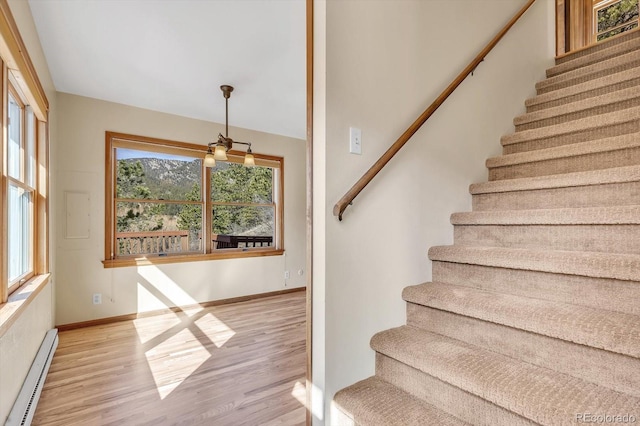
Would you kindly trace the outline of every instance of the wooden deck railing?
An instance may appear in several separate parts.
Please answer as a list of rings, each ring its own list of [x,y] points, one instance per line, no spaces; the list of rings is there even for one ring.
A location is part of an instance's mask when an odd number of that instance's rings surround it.
[[[148,232],[126,232],[116,233],[116,244],[118,256],[135,254],[184,253],[191,251],[189,245],[189,231],[150,231]],[[212,249],[269,247],[273,245],[273,236],[250,236],[234,235],[212,234]]]
[[[491,41],[436,99],[393,144],[335,205],[332,213],[341,220],[344,212],[357,196],[398,152],[417,131],[432,115],[479,64],[483,61],[485,57],[536,0],[529,0],[519,11]]]
[[[144,254],[159,253],[177,253],[189,251],[189,231],[163,231],[161,232],[153,231],[151,232],[128,232],[116,233],[116,246],[118,255]]]

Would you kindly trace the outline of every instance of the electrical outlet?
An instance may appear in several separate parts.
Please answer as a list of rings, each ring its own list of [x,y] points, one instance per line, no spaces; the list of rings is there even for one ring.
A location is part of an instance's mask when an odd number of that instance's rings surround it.
[[[93,294],[93,304],[96,305],[101,304],[102,302],[102,296],[100,293],[97,293]]]
[[[288,270],[284,272],[284,278],[286,279],[290,279],[290,270],[289,272]]]

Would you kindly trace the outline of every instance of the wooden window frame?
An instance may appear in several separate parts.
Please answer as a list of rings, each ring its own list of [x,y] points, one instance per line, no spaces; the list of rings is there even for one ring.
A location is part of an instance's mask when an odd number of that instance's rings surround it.
[[[254,153],[256,164],[271,167],[278,170],[274,175],[275,231],[275,241],[273,246],[265,247],[212,250],[210,238],[203,238],[203,251],[171,254],[161,256],[156,254],[122,257],[116,256],[116,235],[115,182],[117,166],[115,151],[118,147],[127,147],[133,149],[142,149],[146,147],[148,151],[173,153],[177,155],[204,158],[208,148],[202,145],[106,131],[105,139],[105,256],[102,262],[105,268],[133,266],[151,264],[161,264],[237,258],[283,255],[284,248],[284,158],[280,157]],[[211,170],[203,166],[204,172],[202,176],[202,203],[204,207],[203,224],[203,234],[206,229],[211,235],[212,221],[211,205],[215,204],[211,201]],[[241,158],[245,153],[231,150],[227,153],[230,158]],[[201,203],[199,202],[179,201],[183,203]]]
[[[5,121],[7,124],[7,144],[8,142],[9,134],[8,130],[11,125],[8,118],[9,109],[8,106],[11,98],[16,102],[20,110],[20,155],[19,179],[12,177],[7,174],[7,192],[10,185],[20,188],[26,192],[30,193],[29,224],[30,235],[29,242],[29,266],[27,271],[12,281],[7,280],[8,288],[8,293],[11,294],[26,282],[35,276],[36,246],[37,224],[35,211],[37,211],[37,188],[30,186],[27,182],[27,178],[26,174],[28,169],[27,163],[29,159],[27,152],[27,115],[26,111],[27,107],[24,97],[16,87],[10,77],[9,79]],[[36,143],[36,152],[33,153],[37,159],[37,141]],[[36,127],[35,125],[31,131],[35,133]],[[7,220],[9,220],[9,214],[7,211]],[[34,183],[38,180],[36,175]],[[37,167],[35,172],[37,176]]]
[[[556,53],[557,57],[562,57],[569,53],[581,50],[597,43],[597,34],[596,11],[608,6],[618,0],[556,0]],[[623,35],[631,31],[640,31],[640,27],[604,39],[609,40]]]
[[[35,282],[45,284],[48,280],[49,263],[48,226],[48,127],[46,122],[39,119],[29,102],[30,97],[25,92],[25,86],[19,84],[19,78],[14,75],[19,73],[9,69],[7,63],[0,62],[2,85],[2,104],[0,116],[4,126],[2,134],[2,148],[0,152],[1,176],[0,195],[0,221],[2,232],[0,242],[2,248],[0,258],[0,308],[12,300],[12,294],[20,294],[19,299],[24,297],[23,292]],[[25,273],[9,282],[9,240],[8,236],[9,206],[9,189],[11,185],[22,189],[30,194],[29,221],[29,267]],[[9,120],[8,122],[10,96],[20,107],[20,167],[19,178],[9,176],[8,158]],[[31,172],[29,142],[30,137],[34,137],[33,150],[34,168]],[[26,173],[33,172],[31,183]],[[33,114],[33,123],[28,118],[28,114]]]
[[[604,9],[612,5],[617,2],[619,2],[622,0],[593,0],[590,30],[591,28],[591,43],[595,44],[599,42],[597,38],[599,34],[597,26],[597,15],[599,11]],[[640,23],[640,21],[637,17],[636,19],[619,25],[616,27],[607,29],[603,32],[607,32],[615,30],[615,29],[629,25],[634,21]],[[602,41],[609,39],[616,36],[612,36],[604,39]],[[618,33],[618,35],[623,34],[628,31]]]
[[[0,155],[0,336],[4,335],[38,295],[48,285],[50,276],[49,239],[49,141],[48,121],[49,117],[49,103],[12,14],[7,0],[0,0],[0,120],[2,124]],[[10,81],[20,95],[19,100],[30,107],[34,114],[35,160],[35,181],[29,183],[34,186],[32,215],[34,223],[32,230],[34,240],[31,248],[32,274],[28,277],[22,277],[25,281],[9,287],[8,278],[8,198],[9,184],[6,149],[8,135],[7,131],[8,95],[10,88]]]

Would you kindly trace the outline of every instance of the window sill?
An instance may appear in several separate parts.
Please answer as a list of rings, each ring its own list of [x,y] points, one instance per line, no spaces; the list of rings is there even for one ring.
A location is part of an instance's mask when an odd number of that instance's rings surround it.
[[[9,296],[7,303],[0,304],[0,338],[4,335],[21,314],[47,284],[50,278],[50,274],[42,274],[34,277],[21,286]]]
[[[252,249],[247,251],[237,250],[231,250],[218,253],[200,254],[182,255],[160,256],[133,258],[122,258],[102,261],[104,268],[110,268],[164,264],[180,263],[223,259],[246,258],[272,256],[278,256],[284,253],[283,249]]]

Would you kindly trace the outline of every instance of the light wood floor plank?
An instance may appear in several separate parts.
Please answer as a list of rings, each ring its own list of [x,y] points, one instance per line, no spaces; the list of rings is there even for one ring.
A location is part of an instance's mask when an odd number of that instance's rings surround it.
[[[301,291],[262,299],[186,311],[60,332],[60,342],[46,380],[33,423],[41,426],[106,425],[267,425],[276,426],[303,425],[305,421],[304,395],[299,392],[305,381],[305,292]]]

